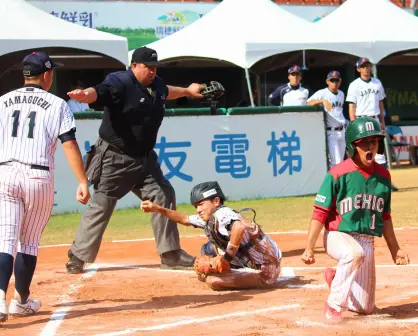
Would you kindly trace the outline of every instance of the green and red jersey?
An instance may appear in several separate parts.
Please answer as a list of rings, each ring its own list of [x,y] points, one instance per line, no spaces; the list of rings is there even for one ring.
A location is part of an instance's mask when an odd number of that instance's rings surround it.
[[[389,171],[381,165],[375,162],[367,171],[360,168],[350,158],[333,167],[327,174],[315,199],[315,208],[320,211],[324,211],[328,214],[325,221],[326,229],[331,231],[352,232],[377,236],[382,236],[383,232],[383,224],[384,220],[391,218],[390,212],[391,194],[391,179]]]

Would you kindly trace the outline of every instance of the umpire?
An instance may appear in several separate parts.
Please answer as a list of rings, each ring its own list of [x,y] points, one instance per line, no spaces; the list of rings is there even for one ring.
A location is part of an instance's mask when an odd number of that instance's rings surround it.
[[[164,177],[157,159],[157,155],[153,149],[155,145],[158,131],[164,117],[165,99],[175,99],[186,96],[201,98],[202,85],[194,83],[187,88],[168,86],[156,75],[159,64],[156,51],[145,46],[134,50],[129,70],[109,74],[102,83],[84,90],[74,90],[68,93],[69,97],[78,101],[89,104],[96,102],[105,106],[103,118],[99,131],[99,137],[95,145],[87,155],[86,164],[87,175],[94,188],[94,195],[82,217],[72,246],[68,253],[69,260],[66,265],[67,271],[72,274],[81,273],[85,264],[94,262],[99,250],[103,235],[118,200],[131,191],[142,200],[150,200],[162,206],[172,209],[176,209],[175,191],[169,182]],[[161,257],[161,267],[176,269],[192,267],[195,258],[180,249],[179,234],[176,223],[159,214],[152,214],[152,224],[158,253]]]

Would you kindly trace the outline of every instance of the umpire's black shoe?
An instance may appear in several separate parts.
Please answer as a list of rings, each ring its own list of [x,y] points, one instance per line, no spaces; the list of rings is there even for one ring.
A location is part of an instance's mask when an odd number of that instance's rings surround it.
[[[166,252],[161,255],[161,269],[171,269],[178,270],[193,269],[195,258],[183,250],[183,249]]]
[[[85,262],[76,257],[71,251],[70,249],[68,252],[68,256],[70,260],[66,263],[66,268],[68,273],[72,274],[76,274],[83,273],[83,269],[85,264]]]

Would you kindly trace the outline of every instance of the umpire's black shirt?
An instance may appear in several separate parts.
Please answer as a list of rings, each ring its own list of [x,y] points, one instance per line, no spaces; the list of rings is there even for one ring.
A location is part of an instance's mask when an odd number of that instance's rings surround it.
[[[149,88],[138,82],[130,68],[129,70],[109,74],[102,83],[95,87],[98,96],[97,102],[105,106],[103,119],[99,131],[99,136],[112,145],[117,147],[130,156],[140,156],[147,155],[155,146],[158,131],[164,116],[164,102],[168,94],[168,89],[162,80],[157,75]]]

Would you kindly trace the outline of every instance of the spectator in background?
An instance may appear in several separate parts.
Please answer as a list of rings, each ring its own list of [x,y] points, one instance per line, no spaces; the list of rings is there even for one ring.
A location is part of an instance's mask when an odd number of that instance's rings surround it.
[[[385,120],[385,110],[384,101],[386,97],[384,88],[380,80],[372,76],[372,69],[373,65],[368,58],[363,57],[358,60],[356,64],[356,68],[360,75],[360,76],[349,85],[346,100],[349,104],[349,116],[351,121],[357,118],[366,117],[370,117],[376,120],[380,124],[383,135],[386,133]],[[376,154],[375,161],[386,168],[387,164],[385,154]],[[391,187],[393,192],[399,190],[392,183]]]
[[[327,88],[319,90],[308,99],[307,105],[323,105],[327,113],[327,132],[330,161],[330,169],[344,160],[345,150],[346,145],[345,140],[345,130],[346,120],[343,114],[343,108],[345,97],[343,92],[339,88],[342,81],[340,73],[337,71],[332,71],[328,73],[326,80]]]
[[[69,99],[67,102],[70,108],[73,113],[78,112],[84,112],[90,110],[89,104],[81,102],[78,101],[73,99]],[[71,86],[71,90],[77,90],[75,89],[83,90],[87,87],[79,80],[78,80],[76,85]]]
[[[295,106],[306,105],[307,100],[309,96],[309,90],[305,88],[301,85],[302,75],[302,71],[300,67],[295,65],[288,69],[288,77],[289,81],[288,83],[278,87],[269,97],[268,100],[269,105],[284,106]]]

